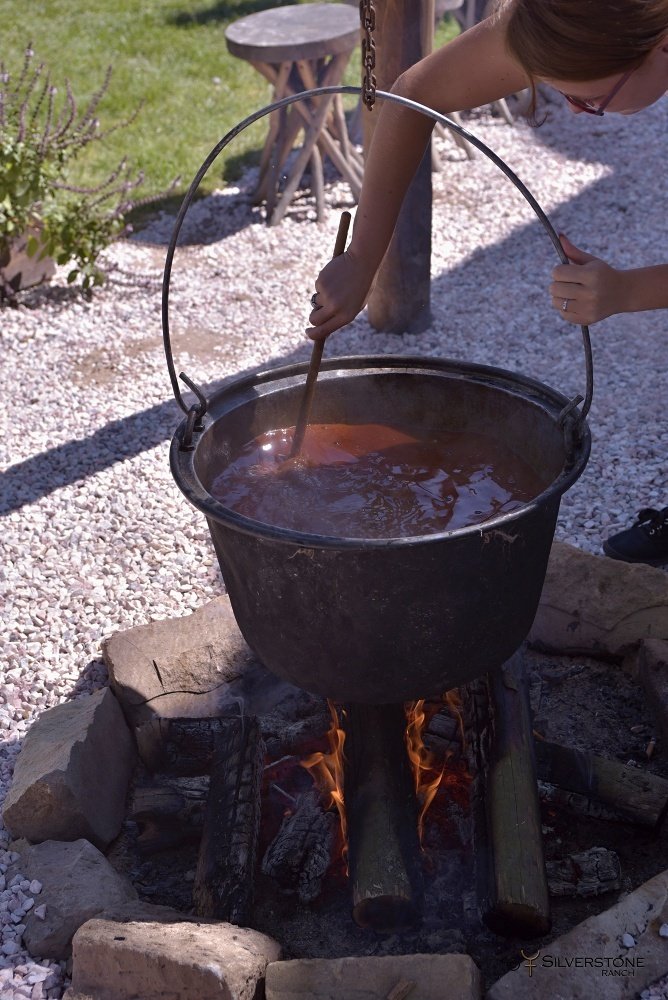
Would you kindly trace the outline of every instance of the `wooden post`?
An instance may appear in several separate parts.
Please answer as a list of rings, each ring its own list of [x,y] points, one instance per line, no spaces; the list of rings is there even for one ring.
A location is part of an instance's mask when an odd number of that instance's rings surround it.
[[[415,791],[405,743],[406,717],[403,705],[370,705],[348,704],[344,715],[345,745],[344,794],[347,824],[350,878],[353,898],[353,918],[359,926],[383,933],[393,933],[409,929],[420,922],[423,891]]]
[[[378,274],[375,286],[368,302],[368,315],[373,328],[394,333],[423,332],[431,323],[430,298],[431,236],[432,214],[431,151],[430,144],[406,195],[393,237]],[[401,73],[431,51],[433,44],[434,20],[434,0],[375,0],[376,24],[374,35],[376,47],[376,65],[375,72],[378,89],[389,91]],[[370,112],[365,107],[362,115],[365,152],[369,147],[378,115],[379,107]]]
[[[540,809],[538,797],[528,692],[521,650],[499,669],[490,673],[490,690],[494,715],[494,738],[490,766],[487,803],[493,849],[494,871],[491,896],[485,918],[486,924],[499,933],[508,933],[511,928],[527,937],[544,935],[550,928],[549,901],[543,853]]]
[[[474,778],[472,791],[477,889],[483,921],[496,933],[527,938],[543,936],[550,929],[549,900],[543,854],[541,821],[537,787],[527,684],[520,650],[500,668],[466,686],[464,693],[471,734],[468,751]]]

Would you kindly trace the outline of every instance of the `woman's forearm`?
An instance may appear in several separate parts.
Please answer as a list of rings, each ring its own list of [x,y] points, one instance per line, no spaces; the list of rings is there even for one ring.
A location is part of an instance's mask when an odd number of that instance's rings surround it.
[[[372,113],[378,116],[369,150],[365,160],[364,178],[351,241],[347,251],[326,264],[316,280],[317,301],[309,318],[312,326],[307,332],[314,340],[323,339],[353,319],[364,306],[376,274],[390,242],[406,192],[424,153],[433,127],[433,119],[392,101],[379,101]],[[524,72],[505,50],[505,30],[499,20],[491,18],[473,27],[436,52],[417,63],[399,77],[392,91],[444,114],[486,104],[525,87],[527,82]]]
[[[668,264],[663,264],[622,271],[623,283],[626,287],[624,311],[631,312],[668,308]]]
[[[431,118],[390,101],[383,101],[370,113],[379,115],[365,161],[364,182],[357,212],[351,248],[353,254],[364,259],[375,273],[389,244],[406,191],[424,154],[434,123]],[[505,54],[501,24],[484,21],[403,73],[392,86],[392,92],[445,114],[480,106],[505,96],[527,85],[523,73]]]

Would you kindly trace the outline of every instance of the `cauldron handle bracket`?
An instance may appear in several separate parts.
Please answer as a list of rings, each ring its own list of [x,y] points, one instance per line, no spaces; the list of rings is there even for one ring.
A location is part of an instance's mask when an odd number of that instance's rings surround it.
[[[194,446],[192,443],[192,436],[194,431],[201,431],[203,428],[203,418],[207,411],[208,407],[208,402],[202,391],[185,373],[181,372],[179,376],[184,383],[188,386],[198,399],[198,403],[191,406],[187,413],[187,418],[186,427],[180,445],[180,450],[192,450]]]
[[[162,289],[162,322],[164,349],[172,387],[177,403],[188,416],[189,438],[195,430],[201,429],[201,419],[207,410],[207,402],[202,392],[182,373],[180,377],[198,397],[199,404],[189,409],[180,391],[173,360],[169,328],[169,290],[173,258],[184,218],[202,180],[220,153],[238,134],[263,117],[297,102],[326,95],[343,94],[361,96],[362,88],[341,85],[316,88],[290,95],[255,112],[236,125],[216,144],[200,167],[185,196],[176,219],[167,250]],[[549,236],[561,262],[565,265],[569,262],[554,228],[543,210],[529,190],[509,166],[480,139],[461,125],[431,108],[398,94],[376,90],[376,98],[405,106],[422,114],[460,136],[479,150],[501,169],[528,202]],[[585,396],[577,395],[565,406],[557,419],[562,428],[581,402],[583,406],[575,419],[574,432],[579,436],[584,428],[584,422],[591,405],[593,393],[593,367],[590,334],[587,326],[581,326],[581,330],[585,359],[586,381]],[[190,414],[194,409],[195,414],[191,421]]]

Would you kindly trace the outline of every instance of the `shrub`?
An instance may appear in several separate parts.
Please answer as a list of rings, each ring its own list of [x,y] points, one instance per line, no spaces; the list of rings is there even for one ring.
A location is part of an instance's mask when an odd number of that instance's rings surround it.
[[[143,174],[132,177],[125,158],[103,182],[91,187],[73,184],[71,173],[72,165],[87,147],[135,121],[139,108],[129,118],[103,131],[95,113],[108,88],[112,71],[108,69],[102,84],[83,111],[79,111],[68,80],[61,101],[44,63],[35,63],[33,49],[28,45],[17,81],[0,65],[0,252],[5,256],[13,241],[29,232],[27,251],[30,256],[51,257],[59,264],[74,263],[68,275],[69,283],[80,279],[85,292],[102,283],[104,275],[97,263],[100,252],[126,230],[125,216],[134,205],[131,195],[143,181]],[[14,294],[4,281],[0,281],[0,297]]]

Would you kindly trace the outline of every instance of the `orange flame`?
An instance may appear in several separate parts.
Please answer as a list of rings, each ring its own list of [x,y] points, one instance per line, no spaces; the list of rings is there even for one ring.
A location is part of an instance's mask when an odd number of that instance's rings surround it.
[[[444,767],[439,771],[435,771],[433,765],[433,754],[425,747],[422,736],[424,729],[426,717],[424,709],[424,699],[410,704],[407,708],[407,718],[406,741],[408,756],[412,766],[414,775],[416,794],[419,809],[418,820],[418,833],[421,842],[423,833],[425,816],[438,790],[443,775]]]
[[[435,764],[434,755],[424,744],[423,735],[427,721],[423,700],[407,704],[407,719],[406,742],[409,759],[413,768],[417,801],[419,809],[418,828],[420,839],[422,841],[425,817],[440,787],[444,786],[457,799],[460,795],[467,799],[466,787],[470,778],[464,761],[455,764],[451,763],[452,751],[448,751],[441,767]],[[457,689],[452,689],[443,694],[442,699],[456,718],[462,747],[465,745],[465,739],[461,700]]]
[[[345,738],[345,732],[341,727],[336,709],[331,701],[328,701],[332,723],[327,735],[330,751],[326,753],[318,751],[301,761],[301,765],[311,773],[316,786],[325,797],[324,806],[327,810],[335,805],[339,814],[343,843],[347,845],[347,827],[343,791],[343,766],[344,762],[343,749]]]

